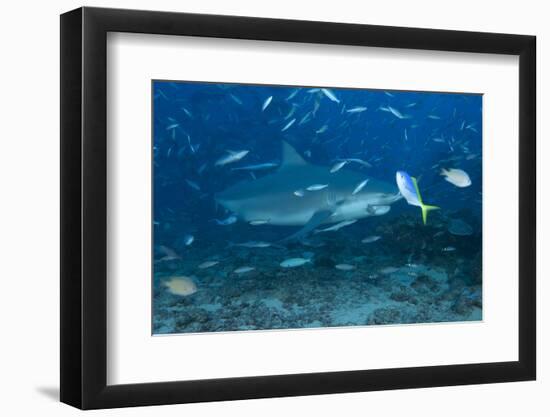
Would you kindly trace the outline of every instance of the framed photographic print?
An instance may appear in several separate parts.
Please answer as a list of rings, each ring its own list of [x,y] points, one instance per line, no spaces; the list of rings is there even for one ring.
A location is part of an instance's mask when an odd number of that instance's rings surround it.
[[[530,36],[126,10],[83,8],[61,15],[61,239],[61,401],[84,409],[530,380],[536,375],[535,327],[535,38]]]

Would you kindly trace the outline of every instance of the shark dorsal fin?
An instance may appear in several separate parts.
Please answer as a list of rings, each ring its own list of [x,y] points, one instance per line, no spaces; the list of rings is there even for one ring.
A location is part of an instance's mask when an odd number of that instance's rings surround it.
[[[280,169],[284,169],[285,167],[296,166],[306,165],[307,163],[297,152],[292,146],[285,141],[282,141],[282,157]]]

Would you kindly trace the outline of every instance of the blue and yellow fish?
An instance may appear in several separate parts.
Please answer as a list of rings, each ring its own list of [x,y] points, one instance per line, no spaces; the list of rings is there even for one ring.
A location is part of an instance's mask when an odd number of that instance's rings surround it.
[[[417,182],[416,178],[412,177],[404,171],[397,171],[396,176],[396,182],[400,192],[406,200],[409,205],[417,206],[421,208],[422,213],[422,217],[424,225],[427,223],[427,216],[429,211],[439,209],[439,207],[431,205],[424,204],[420,192]]]

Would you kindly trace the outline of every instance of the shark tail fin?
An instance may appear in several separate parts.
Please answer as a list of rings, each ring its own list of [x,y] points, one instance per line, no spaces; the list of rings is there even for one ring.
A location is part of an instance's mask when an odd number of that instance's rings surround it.
[[[422,213],[423,224],[425,225],[427,224],[427,220],[428,212],[432,210],[436,210],[440,208],[437,206],[424,204],[422,199],[418,185],[417,179],[413,177],[411,177],[414,186],[416,191]]]
[[[436,210],[440,208],[441,207],[431,205],[427,205],[423,204],[419,207],[421,207],[423,223],[425,225],[427,224],[427,220],[428,212],[432,210]]]

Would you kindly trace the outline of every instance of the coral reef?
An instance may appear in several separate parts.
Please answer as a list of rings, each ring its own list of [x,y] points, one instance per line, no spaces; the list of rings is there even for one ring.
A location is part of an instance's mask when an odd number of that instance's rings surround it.
[[[320,237],[308,247],[300,244],[251,248],[220,244],[220,239],[205,239],[188,248],[180,258],[158,261],[155,265],[153,330],[154,334],[249,330],[307,328],[468,321],[481,319],[482,305],[481,276],[481,238],[479,234],[456,236],[447,230],[448,219],[440,215],[434,215],[429,226],[421,226],[417,217],[402,215],[373,225],[374,232],[382,238],[374,243],[362,244],[360,232],[351,228]],[[198,290],[184,297],[170,293],[162,283],[176,275],[191,277]],[[280,268],[279,263],[284,259],[310,257],[311,261],[295,268]],[[343,263],[353,265],[354,269],[347,271],[337,270],[334,265]],[[255,269],[239,275],[233,272],[242,266],[251,266]],[[197,266],[207,260],[219,262],[203,270]],[[449,247],[455,248],[448,252],[442,250]]]

